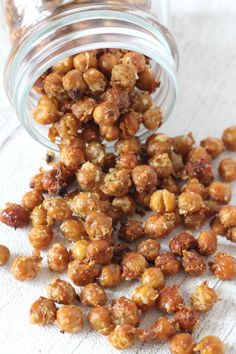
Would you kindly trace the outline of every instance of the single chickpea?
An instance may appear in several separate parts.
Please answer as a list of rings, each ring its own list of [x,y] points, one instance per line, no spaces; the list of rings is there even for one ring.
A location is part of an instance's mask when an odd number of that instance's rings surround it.
[[[120,221],[123,215],[122,214],[121,208],[120,210],[119,208],[112,206],[114,205],[109,205],[109,207],[106,211],[107,216],[111,217],[112,219],[113,227],[115,227]]]
[[[130,137],[135,136],[135,135],[139,129],[141,120],[141,116],[140,113],[132,111],[128,111],[125,115],[124,114],[120,120],[119,127],[123,137],[125,138],[129,138]]]
[[[73,69],[73,58],[71,57],[66,57],[64,58],[52,66],[52,71],[57,73],[61,75],[65,74],[69,71]]]
[[[104,213],[102,212],[91,212],[87,217],[85,223],[85,229],[91,240],[97,240],[101,239],[108,238],[111,236],[112,232],[112,219]]]
[[[102,137],[107,141],[111,142],[112,141],[118,140],[120,136],[120,127],[119,129],[118,125],[114,124],[115,125],[101,125],[99,128],[99,132]]]
[[[174,172],[173,167],[172,161],[167,153],[163,153],[161,154],[153,155],[148,161],[149,165],[154,168],[158,178],[168,178]]]
[[[86,159],[84,150],[73,146],[69,146],[67,147],[63,147],[60,152],[60,161],[64,164],[67,169],[74,172],[78,170],[80,167],[85,161],[85,159]]]
[[[110,265],[106,265],[102,268],[101,273],[99,280],[100,283],[103,287],[107,288],[111,287],[115,287],[120,284],[122,280],[121,275],[121,268],[119,265],[115,264],[108,264]]]
[[[175,195],[179,195],[180,193],[180,189],[178,185],[173,177],[169,176],[170,177],[164,178],[162,179],[159,186],[160,189],[165,189],[169,191],[170,193],[174,193]]]
[[[200,234],[198,237],[198,250],[201,255],[205,256],[209,256],[216,252],[217,248],[217,237],[215,233],[211,230],[207,230],[200,233]]]
[[[45,171],[42,180],[43,186],[45,191],[52,195],[62,195],[67,191],[67,187],[72,178],[72,172],[67,169],[62,163],[60,163],[51,170],[47,171]]]
[[[121,224],[121,226],[119,230],[119,239],[123,240],[127,242],[132,242],[144,237],[144,232],[141,221],[136,220],[127,220],[126,222]]]
[[[132,346],[133,345],[136,332],[136,328],[130,325],[124,324],[126,325],[120,325],[116,326],[114,330],[108,335],[108,339],[112,346],[117,349],[126,349]]]
[[[73,305],[63,305],[63,306],[59,308],[57,312],[56,323],[61,332],[65,332],[72,333],[77,333],[81,331],[83,326],[83,316],[81,308],[77,306]]]
[[[195,329],[199,323],[200,321],[198,312],[193,308],[189,306],[183,306],[176,312],[175,313],[174,318],[178,324],[181,331],[188,332],[192,333]]]
[[[206,161],[210,163],[212,159],[211,158],[211,157],[204,148],[200,146],[201,147],[196,147],[192,149],[189,153],[187,157],[187,161],[193,162],[202,160]]]
[[[36,249],[41,250],[48,248],[53,239],[53,232],[52,228],[46,225],[35,225],[31,230],[28,235],[29,241],[32,247]]]
[[[121,87],[117,86],[118,87],[112,87],[110,88],[104,93],[103,98],[104,101],[108,101],[113,103],[113,105],[118,107],[121,114],[123,114],[127,112],[130,106],[130,100],[129,95],[127,90],[125,90]]]
[[[197,241],[191,231],[182,231],[172,238],[169,243],[169,247],[172,253],[176,254],[177,256],[181,256],[183,255],[183,251],[186,250],[196,249],[197,247]]]
[[[207,217],[209,216],[213,216],[219,213],[222,207],[222,203],[221,203],[218,201],[216,201],[212,199],[207,199],[209,200],[205,200],[204,202],[206,206],[206,210],[205,213]]]
[[[75,285],[80,286],[84,286],[90,283],[94,282],[95,278],[99,275],[99,270],[92,265],[84,264],[79,260],[74,260],[68,264],[68,275]]]
[[[93,116],[94,120],[99,126],[108,125],[112,125],[116,123],[120,115],[120,113],[118,107],[113,105],[113,103],[108,101],[105,101],[96,106],[95,110],[94,108]]]
[[[214,159],[220,155],[224,150],[225,148],[223,143],[220,139],[210,137],[203,139],[200,144],[202,144],[201,145],[211,157],[213,159]]]
[[[142,54],[136,52],[130,51],[126,53],[125,53],[121,60],[122,63],[129,65],[134,66],[138,73],[143,71],[145,69],[146,63],[145,56]]]
[[[131,153],[125,153],[118,157],[118,159],[116,161],[116,168],[120,169],[125,168],[131,171],[136,167],[137,167],[138,161],[137,156],[135,154]]]
[[[184,157],[183,158],[187,157],[189,153],[192,149],[195,142],[193,138],[191,133],[188,133],[190,134],[177,136],[172,139],[172,144],[176,153],[180,154]]]
[[[112,331],[114,329],[114,325],[112,324],[110,311],[108,307],[102,306],[96,306],[91,309],[88,315],[88,319],[91,327],[100,334],[103,335],[109,335]]]
[[[230,185],[227,184],[222,182],[215,181],[211,183],[208,189],[209,189],[209,194],[211,198],[215,200],[221,202],[219,203],[226,204],[230,201],[232,194]]]
[[[236,259],[232,256],[229,254],[218,252],[215,256],[214,260],[211,262],[209,262],[209,266],[212,273],[219,279],[224,281],[227,280],[232,280],[236,278]]]
[[[44,89],[45,93],[55,97],[59,96],[64,93],[64,88],[63,88],[61,76],[59,74],[54,72],[47,75],[44,81]]]
[[[84,80],[82,73],[78,70],[75,69],[73,70],[68,71],[62,79],[63,86],[66,91],[70,91],[75,92],[79,91],[80,93],[84,93],[87,88],[87,85],[85,81]]]
[[[139,192],[135,192],[135,194],[134,194],[136,202],[138,205],[139,206],[146,210],[149,210],[149,206],[152,193],[148,193],[144,192],[140,193]]]
[[[146,221],[144,229],[146,236],[150,237],[159,238],[163,238],[167,236],[174,230],[175,224],[175,214],[173,213],[168,213],[164,214],[155,214],[149,217]]]
[[[163,115],[159,107],[155,106],[154,106],[150,108],[143,114],[142,118],[142,122],[146,129],[147,128],[149,130],[156,130],[161,126],[163,119]]]
[[[37,106],[33,112],[33,117],[36,122],[40,124],[45,125],[51,124],[55,122],[60,119],[60,114],[58,110],[58,104],[57,100],[53,97],[45,95],[41,97],[37,105]]]
[[[200,195],[204,200],[209,197],[208,191],[203,184],[199,182],[197,178],[191,178],[193,179],[189,179],[182,187],[180,191],[190,193],[188,192],[193,192]]]
[[[171,354],[194,354],[194,352],[193,350],[195,346],[195,342],[192,336],[188,333],[178,333],[171,339],[170,344],[170,350]]]
[[[109,264],[112,258],[113,254],[113,249],[109,242],[101,239],[102,240],[92,241],[88,246],[86,252],[86,258],[94,263],[102,265]]]
[[[167,153],[168,154],[170,154],[171,150],[171,140],[168,135],[161,133],[156,133],[158,134],[154,134],[150,135],[146,141],[146,147],[148,155],[151,156]]]
[[[70,261],[70,254],[66,247],[64,245],[59,243],[56,243],[52,245],[52,247],[48,250],[47,259],[48,265],[51,271],[56,272],[62,272],[67,269],[69,261]]]
[[[236,206],[223,206],[219,213],[219,218],[221,222],[223,225],[224,226],[228,228],[229,227],[235,227],[236,225]]]
[[[103,288],[97,284],[95,283],[90,283],[84,287],[80,295],[81,300],[82,304],[86,306],[93,307],[100,305],[101,306],[105,305],[107,301],[107,296]]]
[[[206,213],[204,212],[197,212],[188,215],[184,215],[183,220],[184,226],[189,229],[192,229],[197,230],[205,223],[206,219]]]
[[[134,289],[131,297],[132,299],[136,304],[138,308],[142,311],[146,311],[152,307],[155,303],[156,298],[157,300],[158,295],[158,291],[154,289],[150,286],[146,285],[141,285]]]
[[[62,198],[55,198],[51,197],[44,200],[43,205],[47,212],[48,217],[53,219],[56,220],[65,220],[70,218],[72,214],[71,210],[66,200]]]
[[[139,77],[136,83],[137,88],[143,91],[149,91],[147,92],[152,93],[160,86],[160,82],[156,80],[156,79],[155,75],[150,67],[146,65],[143,71],[139,73]]]
[[[182,215],[186,215],[205,210],[205,208],[206,208],[202,198],[199,194],[192,192],[184,192],[179,195],[178,200],[179,213]]]
[[[76,242],[75,242],[71,250],[72,257],[74,260],[78,260],[82,261],[85,260],[88,246],[91,243],[86,240],[80,240]]]
[[[73,102],[73,103],[71,106],[71,110],[73,114],[80,123],[86,123],[92,119],[94,110],[96,106],[96,103],[94,99],[89,97],[85,97],[81,99]]]
[[[200,255],[195,251],[183,251],[182,265],[185,272],[191,275],[192,276],[199,276],[204,273],[206,269],[206,265],[202,256]]]
[[[124,89],[132,89],[135,85],[137,77],[137,73],[134,67],[126,64],[121,63],[114,66],[111,72],[111,86],[114,87],[121,87]]]
[[[205,336],[194,348],[194,352],[197,352],[201,354],[223,354],[225,353],[225,349],[224,345],[220,339],[218,337],[214,336]]]
[[[124,216],[130,215],[134,215],[135,213],[136,208],[136,204],[133,198],[129,195],[125,195],[120,197],[115,197],[112,202],[113,207],[114,207],[120,210],[122,215],[126,215]]]
[[[132,180],[135,186],[138,193],[139,193],[148,192],[146,193],[152,192],[155,190],[158,182],[157,175],[153,167],[152,167],[148,165],[137,165],[131,172],[131,174]]]
[[[158,342],[166,342],[170,340],[177,331],[178,327],[175,321],[164,316],[159,318],[148,328],[140,331],[139,338],[140,340],[145,341],[150,340],[154,340]]]
[[[165,312],[170,313],[174,313],[179,310],[179,309],[183,304],[183,299],[181,295],[180,296],[179,288],[175,285],[170,287],[166,287],[160,290],[159,295],[156,302],[157,306],[158,309]]]
[[[177,175],[182,172],[184,168],[184,164],[183,157],[179,154],[178,154],[174,151],[172,150],[170,153],[170,157],[173,167],[174,173]]]
[[[58,278],[53,280],[52,280],[48,286],[47,287],[47,293],[49,298],[55,302],[61,304],[70,304],[74,302],[76,298],[76,293],[74,287],[68,282]]]
[[[101,166],[104,164],[106,154],[104,145],[96,141],[91,141],[87,144],[86,149],[86,156],[89,161],[94,164]]]
[[[140,254],[136,252],[127,252],[123,257],[121,263],[122,273],[124,278],[127,279],[135,279],[142,275],[142,274],[147,267],[147,263],[145,258]]]
[[[150,208],[155,212],[159,213],[163,213],[174,212],[177,206],[176,201],[175,194],[168,192],[170,191],[164,190],[157,190],[152,194],[150,202]]]
[[[32,177],[30,183],[30,188],[31,188],[40,193],[43,193],[45,190],[43,186],[43,184],[42,179],[44,174],[45,173],[41,172],[37,174]]]
[[[154,239],[148,239],[141,241],[137,246],[137,252],[143,256],[147,261],[154,262],[158,255],[159,255],[160,247],[161,247],[159,241]]]
[[[131,186],[132,182],[131,183],[130,173],[128,170],[124,169],[116,170],[118,169],[114,169],[107,173],[104,179],[104,181],[100,188],[101,188],[102,192],[110,196],[119,197],[128,194],[129,190]]]
[[[44,325],[53,324],[56,318],[57,308],[53,301],[44,297],[40,297],[39,299],[34,302],[31,306],[30,311],[30,323],[33,324]]]
[[[103,73],[98,70],[94,68],[90,68],[83,73],[83,78],[90,90],[93,94],[100,94],[104,92],[106,88],[107,84],[107,80]]]
[[[211,229],[216,235],[219,235],[224,236],[226,232],[226,228],[224,226],[221,222],[218,215],[216,215],[211,221],[210,223]]]
[[[48,135],[51,141],[56,142],[56,138],[59,137],[62,139],[74,139],[77,137],[80,124],[80,123],[74,114],[68,113],[64,115],[56,122],[53,125],[49,130],[49,135]]]
[[[87,52],[82,52],[78,54],[73,58],[73,62],[75,69],[76,69],[83,73],[90,68],[96,68],[97,66],[97,62],[96,53],[93,51],[85,51]]]
[[[153,288],[157,290],[161,290],[165,285],[165,281],[163,272],[158,268],[154,267],[149,267],[151,268],[146,269],[142,275],[141,280],[142,284],[145,285],[151,286]]]
[[[42,204],[34,208],[32,212],[31,213],[31,217],[30,215],[31,221],[33,226],[44,225],[50,224],[50,221],[47,216],[47,212],[45,208],[44,208]]]
[[[236,160],[235,160],[231,158],[224,158],[220,163],[218,167],[218,170],[219,174],[223,181],[227,182],[231,182],[235,180],[236,180]]]
[[[223,142],[227,150],[236,151],[236,125],[234,125],[224,130],[222,137]]]
[[[207,312],[211,310],[219,298],[214,289],[209,287],[207,281],[205,281],[196,287],[191,297],[191,303],[194,309],[200,312]]]
[[[22,206],[27,210],[33,210],[36,206],[40,205],[43,201],[43,197],[41,193],[35,190],[33,190],[28,192],[23,196],[22,201]]]
[[[115,149],[117,154],[120,155],[128,153],[138,154],[140,151],[141,147],[140,140],[139,141],[138,137],[131,137],[129,138],[123,138],[119,140],[118,141],[115,145]]]
[[[64,237],[70,241],[75,242],[80,240],[84,238],[86,238],[87,234],[81,221],[79,220],[67,219],[61,224],[60,229]]]
[[[129,299],[125,297],[121,297],[117,299],[112,301],[111,306],[111,318],[114,325],[122,325],[127,324],[131,325],[137,328],[140,322],[140,317],[138,308],[134,301]]]
[[[0,266],[1,266],[5,265],[8,261],[10,257],[10,253],[9,249],[5,246],[4,245],[0,245]]]
[[[107,52],[100,56],[98,60],[98,67],[99,69],[105,76],[110,77],[112,70],[118,63],[119,65],[119,58],[114,54]]]
[[[14,278],[20,281],[23,281],[32,279],[36,277],[40,271],[42,258],[37,256],[29,256],[31,257],[24,256],[20,256],[15,258],[11,266],[11,272]]]
[[[209,163],[209,158],[208,160],[202,159],[198,159],[195,161],[190,161],[185,164],[184,171],[182,178],[186,179],[187,178],[197,178],[204,186],[208,186],[212,181],[214,178],[210,161]]]
[[[0,221],[8,226],[15,228],[21,228],[27,226],[29,222],[29,212],[24,208],[21,205],[13,203],[7,203],[4,208],[0,211]]]
[[[81,192],[76,196],[74,197],[71,203],[71,208],[73,212],[74,213],[82,217],[86,217],[87,216],[91,213],[95,211],[101,211],[105,209],[105,205],[100,199],[98,194],[96,193],[85,192]]]
[[[176,255],[170,252],[163,252],[158,255],[155,261],[155,265],[156,267],[161,269],[164,275],[168,276],[177,274],[180,270],[181,264],[179,260],[177,259]]]

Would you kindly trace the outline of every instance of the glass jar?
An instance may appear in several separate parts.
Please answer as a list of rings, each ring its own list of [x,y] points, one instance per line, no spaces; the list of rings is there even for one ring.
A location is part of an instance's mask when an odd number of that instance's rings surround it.
[[[152,67],[157,77],[161,82],[160,88],[153,94],[153,100],[161,109],[165,118],[169,116],[175,104],[177,87],[176,76],[178,65],[178,53],[175,42],[168,29],[170,12],[168,0],[79,0],[75,1],[65,0],[1,0],[2,9],[0,17],[1,23],[0,33],[3,38],[1,52],[4,48],[3,55],[6,63],[5,70],[5,88],[8,96],[14,107],[21,122],[33,138],[50,148],[56,149],[54,144],[50,142],[47,132],[47,127],[37,124],[32,117],[32,111],[36,105],[38,98],[32,87],[36,80],[50,67],[63,58],[84,51],[101,48],[119,48],[137,51],[152,59]],[[147,131],[143,126],[138,134],[142,141],[146,136]]]

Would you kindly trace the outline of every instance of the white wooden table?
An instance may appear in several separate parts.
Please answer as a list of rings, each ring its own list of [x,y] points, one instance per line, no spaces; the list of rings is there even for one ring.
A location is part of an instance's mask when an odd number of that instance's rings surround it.
[[[197,141],[206,136],[220,136],[223,129],[236,122],[236,91],[235,87],[236,71],[236,4],[235,0],[172,0],[173,14],[173,30],[180,50],[179,95],[175,111],[170,119],[163,127],[163,131],[173,135],[194,131]],[[118,352],[109,346],[105,337],[98,336],[86,328],[84,332],[78,335],[61,334],[54,326],[44,328],[30,325],[28,321],[28,313],[31,303],[41,295],[46,295],[45,288],[52,276],[44,267],[37,280],[28,282],[20,283],[14,280],[8,271],[10,263],[15,256],[20,255],[31,254],[31,250],[28,244],[26,230],[13,230],[0,224],[0,243],[7,245],[11,252],[11,258],[8,265],[0,269],[0,354],[74,354],[103,353],[110,354]],[[31,139],[20,125],[12,109],[0,90],[0,206],[9,201],[19,202],[23,193],[28,190],[29,179],[37,170],[45,155],[46,149]],[[196,279],[189,279],[183,273],[177,278],[167,280],[170,285],[177,281],[181,286],[181,292],[188,301],[194,286],[208,277],[210,285],[214,287],[222,299],[211,312],[201,317],[201,323],[194,335],[197,340],[207,334],[213,334],[217,335],[228,344],[227,353],[236,354],[236,282],[220,282],[208,272],[203,276]],[[142,345],[138,344],[126,353],[168,353],[167,345],[149,344]],[[236,245],[219,238],[219,249],[224,252],[228,252],[236,256]],[[130,295],[134,285],[126,287],[122,285],[116,293]],[[143,320],[144,325],[157,317],[157,313],[148,313]],[[236,183],[234,183],[234,195],[231,203],[236,203]],[[227,157],[234,154],[224,153]],[[111,297],[113,292],[108,292]]]

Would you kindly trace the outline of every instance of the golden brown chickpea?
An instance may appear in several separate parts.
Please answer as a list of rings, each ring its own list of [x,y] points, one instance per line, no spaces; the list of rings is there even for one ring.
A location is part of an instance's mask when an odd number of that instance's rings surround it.
[[[152,156],[167,153],[169,154],[171,151],[171,140],[168,136],[168,135],[161,133],[156,133],[158,134],[153,134],[150,136],[148,138],[146,142],[146,149],[149,156]]]
[[[48,192],[50,194],[54,195],[59,194],[57,195],[62,195],[67,191],[67,187],[72,178],[72,172],[67,169],[62,163],[58,163],[52,170],[46,171],[44,172],[42,180],[44,190]]]
[[[136,52],[130,51],[126,53],[125,53],[121,60],[122,63],[129,65],[134,66],[138,73],[143,71],[145,69],[146,63],[145,56],[142,54]]]
[[[226,232],[226,228],[224,226],[221,222],[218,215],[216,215],[211,221],[210,223],[211,229],[216,235],[219,235],[224,236]]]
[[[178,256],[182,256],[184,250],[189,250],[197,248],[197,241],[191,232],[192,231],[182,231],[172,238],[169,243],[169,247],[172,253],[176,254]]]
[[[236,206],[224,206],[221,210],[219,214],[219,218],[221,222],[223,225],[224,226],[228,228],[229,227],[235,227],[236,225]]]
[[[36,249],[41,250],[48,248],[53,239],[53,231],[49,226],[45,225],[35,225],[31,230],[28,235],[29,241],[32,247]]]
[[[11,266],[11,272],[15,279],[20,280],[18,281],[23,281],[35,278],[38,274],[40,270],[42,258],[37,256],[29,256],[31,257],[24,256],[20,256],[15,258]]]
[[[108,77],[110,77],[113,67],[119,63],[119,58],[114,54],[107,52],[100,56],[98,60],[98,67],[101,72]]]
[[[192,276],[199,276],[204,273],[206,269],[206,265],[202,256],[201,256],[195,251],[185,251],[184,249],[183,253],[182,264],[184,271]]]
[[[104,101],[108,101],[113,103],[113,105],[118,107],[121,114],[122,114],[126,113],[130,105],[130,101],[128,91],[125,90],[121,87],[111,87],[104,93],[103,98]]]
[[[191,133],[188,133],[190,134],[177,136],[172,139],[172,144],[176,153],[180,154],[184,157],[183,158],[187,157],[189,153],[192,149],[195,142],[193,138]]]
[[[51,271],[56,272],[62,272],[67,269],[68,265],[68,264],[70,261],[70,254],[66,247],[62,244],[58,243],[56,243],[52,245],[52,246],[49,250],[47,255],[47,259],[48,265]]]
[[[232,194],[230,185],[227,184],[222,182],[215,181],[211,183],[209,187],[209,193],[211,198],[221,203],[226,204],[230,201]]]
[[[127,242],[132,242],[144,237],[144,232],[141,221],[136,220],[127,220],[126,222],[122,223],[120,228],[119,231],[119,239],[123,240]]]
[[[68,204],[66,200],[62,198],[52,198],[52,197],[44,200],[43,205],[47,212],[48,217],[53,219],[56,220],[65,220],[70,218],[72,214],[72,213]]]
[[[192,229],[197,230],[204,224],[206,219],[206,215],[205,212],[197,212],[188,215],[184,215],[183,220],[184,226],[189,229]]]
[[[184,174],[180,177],[185,179],[188,178],[197,178],[204,186],[208,186],[212,181],[214,178],[211,164],[208,160],[202,159],[194,161],[190,161],[185,164],[184,173]]]
[[[64,58],[52,66],[52,71],[62,75],[65,74],[69,71],[73,69],[73,58],[71,57],[66,57]]]
[[[73,305],[63,305],[63,306],[59,308],[57,312],[56,323],[61,332],[65,332],[72,333],[77,333],[81,331],[83,326],[83,316],[81,308],[77,306]]]
[[[137,252],[143,256],[147,261],[154,262],[157,257],[159,255],[160,247],[160,242],[154,239],[147,239],[142,241],[137,245]]]
[[[15,228],[19,228],[27,226],[29,222],[29,212],[24,208],[21,205],[13,203],[7,203],[4,208],[0,211],[0,221],[8,226]]]
[[[159,213],[163,213],[174,212],[177,206],[176,201],[175,194],[168,192],[170,191],[164,190],[157,190],[152,194],[150,202],[150,208],[155,212]]]
[[[179,326],[180,330],[183,331],[187,332],[192,333],[199,323],[199,315],[197,311],[193,308],[189,306],[183,306],[175,313],[174,317]]]
[[[153,288],[157,290],[161,290],[164,287],[165,283],[164,275],[162,271],[159,268],[151,267],[147,269],[146,269],[142,275],[141,280],[144,286],[145,285],[151,286]]]
[[[65,165],[67,169],[74,172],[78,170],[80,167],[85,161],[85,159],[86,159],[84,150],[78,148],[73,146],[69,146],[67,147],[63,147],[60,152],[60,161]]]
[[[162,179],[159,186],[160,189],[165,189],[169,191],[170,193],[174,193],[175,195],[179,195],[180,193],[180,189],[177,183],[173,177],[169,176],[170,177],[164,178]]]
[[[103,335],[108,335],[114,329],[114,325],[112,324],[110,311],[107,307],[103,306],[96,306],[89,311],[88,318],[89,322],[92,328],[100,334]]]
[[[201,142],[201,147],[203,147],[212,158],[213,159],[214,159],[220,155],[224,150],[225,149],[224,145],[221,140],[216,138],[209,137],[204,139]]]
[[[60,231],[61,231],[64,237],[70,241],[75,242],[80,240],[84,238],[86,238],[87,234],[81,221],[79,220],[68,219],[63,222],[60,227]]]
[[[83,73],[83,78],[90,90],[93,94],[100,94],[104,92],[106,88],[107,84],[107,80],[103,74],[103,73],[98,70],[94,68],[90,68]]]
[[[204,202],[206,206],[206,210],[205,213],[207,217],[209,216],[213,216],[219,213],[222,207],[222,203],[219,202],[212,199],[207,199],[209,200],[205,200]]]
[[[33,112],[33,117],[36,122],[40,124],[45,125],[51,124],[55,122],[60,118],[60,114],[58,110],[58,104],[57,100],[53,97],[47,96],[46,95],[41,97],[36,108]]]
[[[81,300],[82,304],[86,306],[93,307],[100,305],[101,306],[106,304],[107,300],[107,296],[103,288],[97,284],[95,283],[90,283],[84,287],[80,295]]]
[[[139,128],[141,120],[141,114],[133,111],[130,111],[125,114],[125,115],[124,114],[120,120],[119,127],[122,134],[122,137],[127,138],[134,136],[137,132]]]
[[[155,214],[147,218],[144,229],[146,236],[150,237],[159,238],[163,238],[169,235],[173,230],[175,226],[175,214],[173,213],[167,213],[165,214]]]
[[[199,182],[197,178],[194,178],[190,179],[182,186],[181,191],[184,192],[193,192],[198,194],[204,199],[206,199],[208,196],[208,191],[203,184]]]
[[[224,345],[220,339],[218,337],[214,336],[205,336],[194,348],[194,352],[197,352],[201,354],[223,354],[225,353],[225,349]]]
[[[90,243],[87,248],[86,253],[86,258],[96,264],[100,264],[102,265],[109,264],[112,258],[113,254],[113,249],[109,242],[105,240],[98,240]]]
[[[134,290],[131,297],[134,302],[135,302],[137,306],[141,311],[145,311],[149,309],[155,304],[155,300],[157,299],[158,295],[158,291],[154,289],[150,286],[146,285],[141,285],[134,289]]]
[[[118,158],[116,161],[116,168],[120,169],[125,168],[131,171],[135,168],[136,168],[138,164],[138,160],[136,155],[133,153],[125,153],[118,157]]]
[[[177,174],[182,173],[182,171],[184,168],[184,164],[183,159],[181,155],[176,153],[176,152],[172,150],[170,153],[170,156],[172,163],[175,175],[179,175]]]
[[[227,150],[236,151],[236,125],[234,125],[224,130],[222,137],[223,142]]]
[[[174,313],[179,310],[179,309],[183,304],[183,299],[181,295],[180,294],[178,286],[175,285],[170,287],[166,287],[160,290],[159,295],[156,302],[157,306],[157,308],[161,311],[163,311],[169,313]]]
[[[107,173],[104,179],[104,181],[100,188],[101,188],[102,192],[110,196],[119,197],[128,194],[130,188],[132,183],[131,181],[130,174],[128,170],[124,169],[116,170],[118,169],[114,169]]]
[[[178,200],[179,213],[182,215],[186,215],[191,214],[198,212],[204,211],[206,208],[202,198],[199,194],[192,192],[184,192],[179,195]]]
[[[219,174],[223,181],[227,182],[231,182],[235,180],[236,180],[236,160],[235,160],[231,158],[224,158],[220,163],[218,167],[218,170]]]
[[[144,257],[140,254],[136,252],[128,252],[122,257],[121,266],[122,270],[122,274],[125,279],[136,279],[143,274],[144,271],[147,267],[147,263]]]
[[[39,299],[34,302],[31,306],[30,311],[30,324],[46,325],[54,323],[54,322],[56,318],[57,308],[53,301],[44,297],[40,297]]]
[[[112,232],[112,219],[104,213],[102,212],[92,212],[87,216],[85,224],[85,229],[91,240],[97,240],[101,239],[108,238],[111,236]]]
[[[194,292],[191,297],[191,303],[194,309],[195,309],[200,312],[207,312],[211,310],[219,298],[218,297],[214,289],[209,287],[207,281],[205,281],[196,287]]]
[[[126,325],[120,325],[116,326],[114,330],[108,335],[108,339],[110,343],[114,348],[119,349],[126,349],[133,345],[136,332],[136,328],[133,326],[125,324]]]
[[[2,245],[0,245],[0,266],[1,266],[5,265],[8,261],[10,257],[10,253],[8,248],[6,246]]]
[[[43,205],[38,205],[40,206],[35,207],[32,212],[30,217],[33,226],[44,225],[50,224],[50,220],[47,217],[47,212]]]
[[[78,131],[80,123],[74,114],[68,113],[63,116],[55,123],[53,125],[51,129],[50,127],[49,133],[49,137],[51,141],[55,142],[58,136],[62,139],[73,139],[78,136]]]
[[[87,85],[85,81],[84,80],[82,73],[78,70],[74,69],[75,70],[71,70],[65,74],[65,75],[62,79],[63,86],[66,91],[72,91],[76,92],[78,91],[81,93],[85,92],[86,88],[87,90]]]
[[[153,101],[152,103],[152,98],[150,94],[145,92],[135,92],[131,97],[131,106],[133,110],[140,113],[144,113],[149,109],[152,107]]]
[[[117,87],[115,86],[121,87],[125,89],[131,89],[134,87],[137,77],[136,78],[137,73],[134,67],[126,64],[121,63],[114,66],[111,73],[111,83],[112,87]]]
[[[41,172],[32,177],[31,181],[30,182],[30,188],[31,188],[40,193],[43,193],[45,190],[43,186],[43,184],[42,179],[44,174],[45,173]]]
[[[177,274],[180,270],[181,264],[179,260],[177,259],[176,255],[170,252],[163,252],[158,255],[155,261],[155,265],[156,267],[161,269],[164,275],[168,276]]]
[[[47,75],[44,81],[44,89],[45,93],[55,97],[59,96],[64,93],[64,89],[62,85],[62,81],[61,76],[57,73],[51,73]]]
[[[200,234],[198,237],[198,250],[201,255],[205,256],[209,256],[216,252],[217,248],[217,238],[215,233],[211,230],[207,230],[200,233]]]
[[[118,155],[120,155],[128,153],[138,154],[140,151],[141,147],[140,140],[137,138],[139,137],[132,137],[128,138],[124,138],[119,140],[115,145],[115,149]]]
[[[93,116],[94,120],[99,126],[105,125],[111,125],[115,124],[118,119],[120,114],[119,111],[118,107],[113,105],[113,103],[108,101],[105,101],[96,106],[95,110],[94,108]]]
[[[236,227],[231,227],[233,228],[228,229],[226,236],[227,239],[233,242],[236,242]]]
[[[99,132],[102,137],[106,140],[110,142],[110,141],[114,141],[118,139],[119,139],[120,134],[120,130],[118,126],[114,124],[115,125],[103,125],[99,127]]]
[[[142,118],[142,122],[146,129],[147,128],[149,130],[156,130],[161,126],[163,119],[163,115],[159,107],[155,106],[154,106],[150,108],[143,114]]]
[[[115,197],[112,202],[112,205],[115,209],[116,208],[121,211],[121,214],[126,216],[129,215],[134,215],[135,213],[136,208],[136,204],[133,198],[129,195],[125,195],[120,197]]]
[[[71,208],[74,213],[82,217],[86,217],[88,215],[92,212],[105,210],[105,203],[102,203],[102,201],[100,201],[99,195],[96,193],[85,192],[81,192],[76,196],[75,196],[71,203]]]
[[[53,280],[52,280],[48,286],[47,287],[47,293],[49,298],[55,302],[61,304],[70,304],[74,302],[76,298],[76,293],[74,288],[71,284],[66,281],[65,281],[58,278]]]
[[[153,72],[150,67],[146,65],[143,71],[139,73],[139,77],[136,83],[137,88],[138,88],[143,91],[148,91],[149,93],[153,93],[160,84],[160,82],[156,80],[156,78]]]
[[[73,102],[73,103],[71,106],[71,110],[72,112],[79,122],[86,123],[90,120],[91,120],[93,116],[93,112],[95,108],[96,104],[95,100],[89,97],[85,97],[81,99]]]
[[[88,51],[77,54],[73,59],[73,63],[75,68],[76,69],[83,73],[90,68],[96,68],[97,64],[97,62],[96,53],[93,51]]]
[[[195,346],[195,342],[192,336],[188,333],[178,333],[171,339],[170,344],[170,350],[171,354],[194,354],[194,352],[193,350]]]
[[[211,271],[217,278],[224,281],[227,280],[232,280],[236,278],[236,259],[232,256],[229,254],[218,252],[215,256],[214,260],[213,261],[208,263]]]
[[[112,300],[111,307],[111,318],[114,325],[121,325],[128,324],[133,326],[136,327],[139,325],[140,321],[140,317],[138,308],[135,303],[135,302],[125,297],[121,297],[116,300]]]
[[[94,164],[101,166],[104,164],[105,158],[105,146],[100,143],[96,141],[91,141],[87,144],[86,151],[86,156],[89,161]]]
[[[157,173],[157,177],[160,178],[168,178],[173,172],[173,165],[171,160],[168,154],[166,153],[161,153],[163,154],[158,154],[151,157],[148,161],[149,165],[154,168],[155,172]]]
[[[177,332],[178,326],[177,326],[175,321],[170,319],[166,317],[161,317],[156,321],[148,328],[140,331],[139,339],[144,340],[154,340],[158,342],[165,342],[169,341],[172,336]]]
[[[147,193],[154,191],[156,188],[158,180],[157,179],[157,175],[155,171],[151,166],[147,165],[139,165],[134,168],[131,173],[132,180],[135,186],[138,193],[148,192]]]
[[[72,250],[71,248],[71,253],[74,260],[78,260],[82,261],[85,260],[88,246],[91,243],[86,240],[81,240],[79,241],[78,241],[74,244]]]
[[[107,288],[111,287],[115,287],[120,284],[122,280],[121,275],[121,268],[119,265],[115,264],[108,264],[110,265],[106,265],[102,268],[101,273],[99,280],[100,283],[103,287]]]
[[[36,206],[40,205],[43,201],[43,197],[41,193],[35,190],[31,191],[30,191],[25,194],[22,199],[22,206],[27,210],[33,210]]]
[[[68,274],[69,278],[73,281],[75,285],[80,286],[84,286],[90,283],[94,282],[95,278],[99,275],[99,270],[92,265],[83,264],[80,260],[74,260],[68,264]]]
[[[187,157],[187,161],[193,162],[202,160],[206,161],[210,163],[212,159],[211,158],[211,157],[204,148],[200,146],[200,147],[193,148],[189,153]]]

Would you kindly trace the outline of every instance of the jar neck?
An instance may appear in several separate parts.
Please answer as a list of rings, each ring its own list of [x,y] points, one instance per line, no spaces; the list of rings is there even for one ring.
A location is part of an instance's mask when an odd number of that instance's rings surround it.
[[[5,72],[5,85],[8,96],[15,108],[20,120],[32,137],[48,147],[55,148],[45,134],[46,128],[38,125],[29,117],[36,104],[37,99],[32,88],[35,81],[51,66],[63,58],[84,51],[102,48],[118,48],[131,50],[139,52],[152,59],[154,71],[161,82],[160,89],[152,96],[156,105],[160,106],[164,114],[165,119],[169,116],[175,104],[177,87],[176,78],[178,63],[178,52],[173,38],[166,28],[161,25],[156,19],[149,14],[138,10],[124,9],[118,11],[112,7],[102,5],[78,7],[74,5],[64,9],[50,17],[41,21],[30,31],[25,34],[18,45],[11,53]]]

